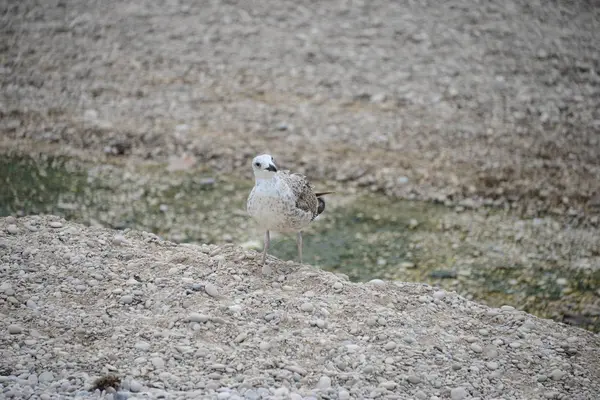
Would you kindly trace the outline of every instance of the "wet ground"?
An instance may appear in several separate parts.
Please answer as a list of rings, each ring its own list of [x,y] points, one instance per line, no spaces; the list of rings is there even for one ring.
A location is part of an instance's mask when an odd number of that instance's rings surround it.
[[[364,281],[379,278],[435,284],[492,306],[510,304],[540,316],[552,318],[600,332],[600,271],[599,264],[600,234],[592,230],[567,226],[551,217],[524,219],[498,208],[447,207],[439,204],[394,199],[381,195],[338,186],[336,194],[329,196],[326,211],[304,234],[304,261],[329,270],[345,273],[353,280]],[[218,173],[178,159],[168,164],[155,162],[130,164],[121,159],[115,158],[93,163],[66,156],[28,155],[12,152],[0,157],[0,216],[51,213],[86,224],[107,226],[117,229],[133,228],[151,231],[168,239],[180,242],[222,243],[230,242],[261,250],[262,232],[257,231],[245,211],[245,201],[253,182]],[[297,259],[295,236],[274,235],[270,253],[283,259]],[[331,187],[332,183],[316,182],[317,188]]]

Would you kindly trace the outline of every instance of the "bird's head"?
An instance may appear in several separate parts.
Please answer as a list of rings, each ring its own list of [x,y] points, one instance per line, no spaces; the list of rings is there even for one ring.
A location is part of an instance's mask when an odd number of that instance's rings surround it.
[[[275,164],[274,159],[271,155],[267,154],[263,154],[258,156],[254,158],[252,162],[252,166],[254,173],[256,179],[270,179],[277,172],[277,168]]]

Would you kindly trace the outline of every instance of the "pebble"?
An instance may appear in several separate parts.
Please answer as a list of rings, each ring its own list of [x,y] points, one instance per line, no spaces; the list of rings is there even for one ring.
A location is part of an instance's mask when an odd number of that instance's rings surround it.
[[[204,323],[208,321],[209,319],[210,318],[206,315],[200,313],[194,312],[188,316],[188,321],[193,322]]]
[[[339,290],[343,289],[343,285],[342,283],[338,281],[333,284],[333,289],[338,290]]]
[[[331,386],[331,378],[325,375],[322,375],[317,384],[317,389],[324,390],[329,389]]]
[[[314,309],[314,305],[311,303],[310,303],[306,302],[308,303],[303,303],[300,307],[301,310],[305,312],[312,312]]]
[[[52,221],[48,223],[51,228],[60,228],[64,225],[61,222],[57,221]]]
[[[113,244],[118,246],[122,245],[126,243],[126,240],[124,236],[119,234],[115,235],[112,241]]]
[[[521,347],[521,343],[519,342],[512,342],[508,345],[512,348],[519,348]]]
[[[53,372],[49,371],[43,371],[38,377],[38,381],[41,383],[46,383],[50,382],[54,380],[54,376]]]
[[[472,343],[470,347],[472,348],[470,349],[476,353],[482,353],[483,351],[483,350],[482,346],[476,343]]]
[[[438,300],[440,300],[446,297],[446,292],[444,290],[440,290],[433,293],[433,297]]]
[[[415,393],[415,397],[420,400],[427,400],[427,396],[426,393],[421,390],[420,390]]]
[[[502,305],[500,309],[503,311],[513,311],[516,309],[512,306],[506,305]]]
[[[125,295],[120,298],[120,302],[124,304],[131,304],[133,301],[133,296],[129,295]]]
[[[150,348],[150,344],[146,342],[138,342],[135,344],[135,348],[139,350],[146,351],[148,351]]]
[[[395,342],[391,341],[387,343],[386,343],[384,347],[384,349],[389,351],[394,350],[396,349],[397,345]]]
[[[454,400],[460,400],[464,399],[467,395],[467,391],[463,387],[459,387],[451,390],[451,399]]]
[[[567,373],[559,369],[554,369],[551,373],[550,375],[553,380],[561,380],[566,374]]]
[[[377,286],[385,286],[385,281],[384,281],[380,279],[373,279],[368,282],[368,283]]]
[[[14,324],[12,324],[8,326],[8,332],[11,334],[20,334],[23,332],[23,328],[21,326]]]
[[[417,376],[413,374],[410,374],[408,377],[408,381],[413,384],[417,384],[420,383],[421,379]]]
[[[160,357],[154,357],[150,360],[155,369],[160,369],[164,368],[165,364],[164,360]]]
[[[14,224],[9,224],[6,229],[7,233],[12,234],[14,235],[18,233],[18,227]]]
[[[344,390],[340,390],[338,393],[338,400],[348,400],[350,399],[350,395],[348,391]]]
[[[491,361],[486,363],[486,367],[491,370],[495,370],[498,369],[499,365],[497,362]]]
[[[380,383],[380,386],[388,390],[393,390],[397,385],[395,382],[391,381],[385,381]]]
[[[141,383],[135,380],[131,380],[130,384],[129,385],[129,390],[134,393],[140,392],[141,391],[143,387]]]
[[[210,296],[213,297],[218,297],[219,295],[217,287],[214,284],[210,283],[206,283],[204,288],[206,293]]]

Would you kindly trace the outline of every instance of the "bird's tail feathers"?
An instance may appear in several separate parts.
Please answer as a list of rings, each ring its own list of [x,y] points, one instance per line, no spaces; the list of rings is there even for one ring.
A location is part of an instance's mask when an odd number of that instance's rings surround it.
[[[329,191],[325,192],[317,192],[315,193],[316,197],[320,197],[325,195],[335,193],[335,191]]]

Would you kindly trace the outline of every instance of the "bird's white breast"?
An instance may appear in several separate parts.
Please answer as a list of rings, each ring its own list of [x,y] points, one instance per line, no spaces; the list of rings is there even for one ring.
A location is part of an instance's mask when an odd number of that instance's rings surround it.
[[[289,187],[282,182],[276,177],[269,180],[259,180],[251,192],[247,202],[247,210],[250,216],[254,218],[261,227],[271,230],[286,231],[294,228],[295,222],[290,220],[295,206],[295,200],[292,192]]]

